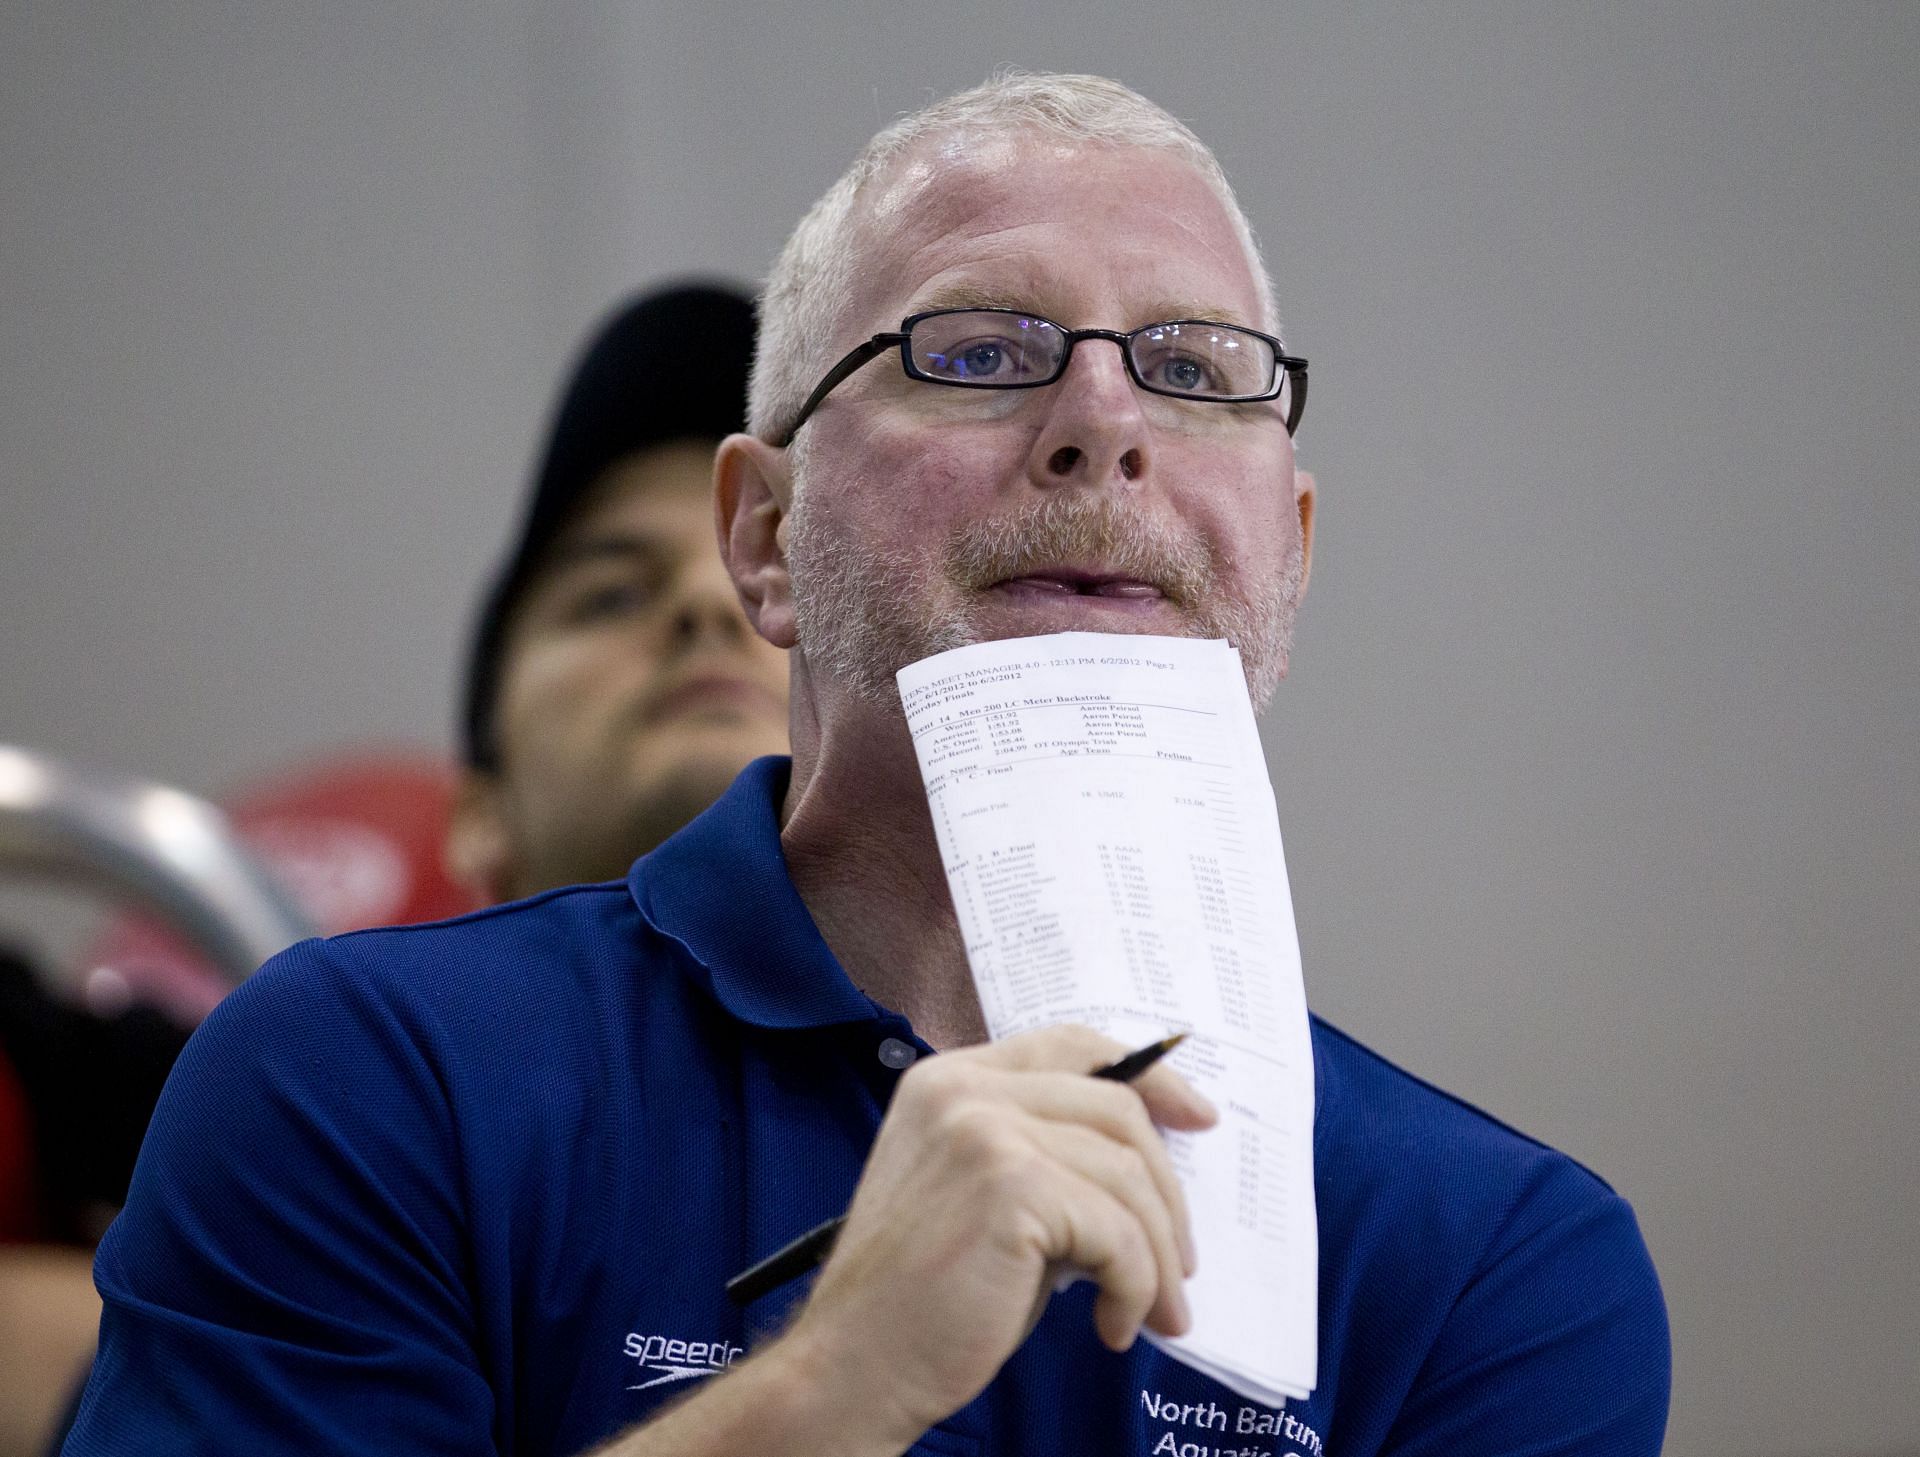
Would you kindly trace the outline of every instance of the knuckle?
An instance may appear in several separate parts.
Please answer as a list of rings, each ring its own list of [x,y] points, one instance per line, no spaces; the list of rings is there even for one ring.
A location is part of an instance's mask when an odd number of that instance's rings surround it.
[[[987,1187],[999,1187],[1031,1178],[1038,1156],[1025,1141],[1009,1130],[996,1108],[969,1099],[946,1108],[940,1121],[940,1133],[950,1155],[963,1167],[975,1173]]]
[[[915,1118],[924,1116],[930,1106],[938,1102],[937,1079],[931,1080],[923,1070],[925,1063],[916,1063],[904,1071],[896,1085],[888,1112],[890,1118]]]
[[[1117,1178],[1126,1184],[1134,1186],[1150,1185],[1152,1181],[1150,1166],[1146,1157],[1140,1149],[1129,1144],[1114,1144],[1111,1159]]]
[[[956,1150],[963,1153],[978,1153],[984,1151],[993,1141],[995,1130],[994,1122],[980,1104],[969,1099],[955,1097],[943,1100],[935,1113],[935,1127],[943,1139]]]
[[[1091,1028],[1079,1023],[1058,1023],[1031,1034],[1037,1045],[1044,1049],[1049,1061],[1057,1060],[1072,1062],[1090,1061],[1095,1064],[1107,1059],[1106,1054],[1114,1044]]]
[[[1124,1292],[1129,1300],[1143,1308],[1156,1298],[1159,1286],[1159,1265],[1144,1237],[1137,1232],[1126,1237],[1113,1268],[1113,1284]]]
[[[1136,1088],[1127,1084],[1089,1079],[1102,1116],[1116,1133],[1136,1141],[1157,1136],[1145,1102]]]
[[[1123,1111],[1121,1115],[1135,1138],[1141,1140],[1151,1140],[1157,1144],[1160,1136],[1154,1125],[1145,1102],[1138,1092],[1130,1088],[1125,1088],[1126,1097],[1123,1101]]]
[[[986,1149],[981,1167],[989,1187],[998,1197],[1005,1198],[1023,1195],[1034,1188],[1040,1176],[1044,1157],[1021,1141],[998,1138]]]
[[[1131,1280],[1144,1278],[1145,1267],[1157,1267],[1157,1262],[1151,1258],[1151,1246],[1142,1223],[1132,1210],[1119,1201],[1111,1201],[1101,1211],[1098,1219],[1099,1236],[1111,1266]]]
[[[946,1057],[925,1058],[906,1069],[896,1087],[893,1102],[931,1126],[943,1127],[976,1096],[979,1086],[978,1071],[962,1066],[942,1066]]]
[[[1087,1026],[1077,1023],[1067,1023],[1059,1028],[1063,1047],[1076,1053],[1103,1060],[1110,1060],[1109,1056],[1118,1045],[1109,1038]]]
[[[1066,1244],[1055,1222],[1043,1212],[1024,1202],[1016,1203],[1000,1202],[981,1211],[982,1226],[1003,1234],[1008,1242],[1023,1248],[1049,1251]]]
[[[1158,1255],[1150,1226],[1145,1219],[1136,1216],[1128,1220],[1127,1235],[1131,1251],[1143,1278],[1151,1279],[1157,1282],[1159,1267]]]
[[[937,1057],[919,1058],[902,1072],[895,1091],[895,1098],[937,1098],[955,1084],[954,1067],[948,1059]]]

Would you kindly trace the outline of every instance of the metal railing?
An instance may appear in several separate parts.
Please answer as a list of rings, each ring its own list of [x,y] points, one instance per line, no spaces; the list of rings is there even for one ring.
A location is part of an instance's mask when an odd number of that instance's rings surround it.
[[[80,883],[141,901],[189,938],[236,985],[273,954],[314,933],[314,927],[275,878],[239,841],[224,816],[208,802],[165,785],[78,769],[36,751],[0,744],[0,868]]]

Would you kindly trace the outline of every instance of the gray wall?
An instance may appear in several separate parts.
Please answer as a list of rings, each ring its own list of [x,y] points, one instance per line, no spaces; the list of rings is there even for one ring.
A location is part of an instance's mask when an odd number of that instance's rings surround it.
[[[1920,320],[1920,6],[1636,6],[1058,5],[995,16],[974,5],[301,4],[15,5],[0,44],[0,693],[0,737],[213,792],[311,747],[376,739],[444,743],[457,653],[478,571],[503,540],[554,380],[584,323],[635,281],[700,267],[758,276],[791,222],[877,124],[1005,63],[1109,72],[1146,89],[1216,142],[1270,252],[1292,341],[1315,367],[1303,456],[1323,482],[1318,552],[1292,679],[1267,725],[1315,1004],[1383,1051],[1592,1163],[1633,1200],[1668,1287],[1677,1351],[1672,1453],[1882,1452],[1920,1448],[1917,1040],[1920,451],[1912,395]]]

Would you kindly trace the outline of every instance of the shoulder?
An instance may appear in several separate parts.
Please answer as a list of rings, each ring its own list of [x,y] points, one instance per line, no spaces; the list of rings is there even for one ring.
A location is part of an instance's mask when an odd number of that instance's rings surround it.
[[[1314,1019],[1316,1086],[1315,1180],[1322,1239],[1323,1301],[1379,1380],[1405,1390],[1405,1415],[1428,1433],[1511,1432],[1519,1442],[1540,1410],[1581,1413],[1624,1439],[1608,1451],[1657,1451],[1668,1394],[1668,1332],[1660,1285],[1631,1208],[1607,1182],[1572,1158],[1397,1066],[1328,1024]]]
[[[217,1008],[203,1030],[218,1034],[227,1023],[303,1025],[315,1019],[336,1023],[368,1019],[401,1025],[427,1039],[528,1035],[547,1023],[568,1021],[621,992],[638,964],[659,952],[621,882],[567,888],[444,921],[363,930],[301,943],[271,959]]]
[[[624,881],[565,887],[443,921],[359,930],[325,940],[326,957],[366,981],[444,998],[474,992],[497,995],[540,982],[541,977],[588,979],[620,972],[641,952],[643,922]]]
[[[1312,1022],[1316,1080],[1315,1161],[1341,1171],[1370,1200],[1414,1197],[1421,1190],[1445,1211],[1481,1218],[1543,1195],[1552,1203],[1584,1204],[1618,1197],[1602,1178],[1565,1154],[1403,1068],[1316,1016]]]
[[[623,1051],[613,1043],[640,1020],[668,1025],[684,1019],[694,983],[678,971],[678,949],[645,924],[622,884],[575,887],[442,922],[369,930],[300,943],[270,960],[216,1008],[192,1038],[173,1078],[173,1099],[213,1107],[230,1098],[264,1096],[315,1107],[383,1103],[391,1114],[473,1135],[519,1128],[535,1108],[590,1100]]]
[[[631,1065],[619,1040],[637,1020],[629,1005],[635,987],[652,985],[655,997],[682,997],[686,979],[676,974],[643,975],[649,960],[669,954],[641,925],[623,886],[575,888],[445,922],[360,932],[299,943],[270,960],[212,1012],[189,1041],[156,1108],[129,1199],[128,1230],[155,1231],[194,1244],[183,1207],[237,1199],[363,1209],[374,1226],[393,1208],[438,1210],[450,1231],[525,1182],[553,1173],[590,1109],[603,1103],[611,1070]]]
[[[1652,1273],[1629,1206],[1605,1180],[1573,1158],[1404,1069],[1317,1017],[1313,1025],[1316,1071],[1315,1167],[1321,1223],[1363,1246],[1372,1236],[1391,1241],[1392,1251],[1381,1258],[1406,1262],[1444,1298],[1543,1234],[1575,1232],[1578,1241],[1613,1258],[1631,1253],[1650,1281]]]

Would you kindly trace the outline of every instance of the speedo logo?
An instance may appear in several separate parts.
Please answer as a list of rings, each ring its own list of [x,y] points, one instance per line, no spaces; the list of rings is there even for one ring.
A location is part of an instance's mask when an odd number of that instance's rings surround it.
[[[625,1336],[624,1353],[641,1364],[639,1374],[650,1378],[629,1386],[630,1391],[710,1375],[724,1369],[745,1352],[744,1348],[724,1341],[692,1341],[655,1335],[630,1332]]]

